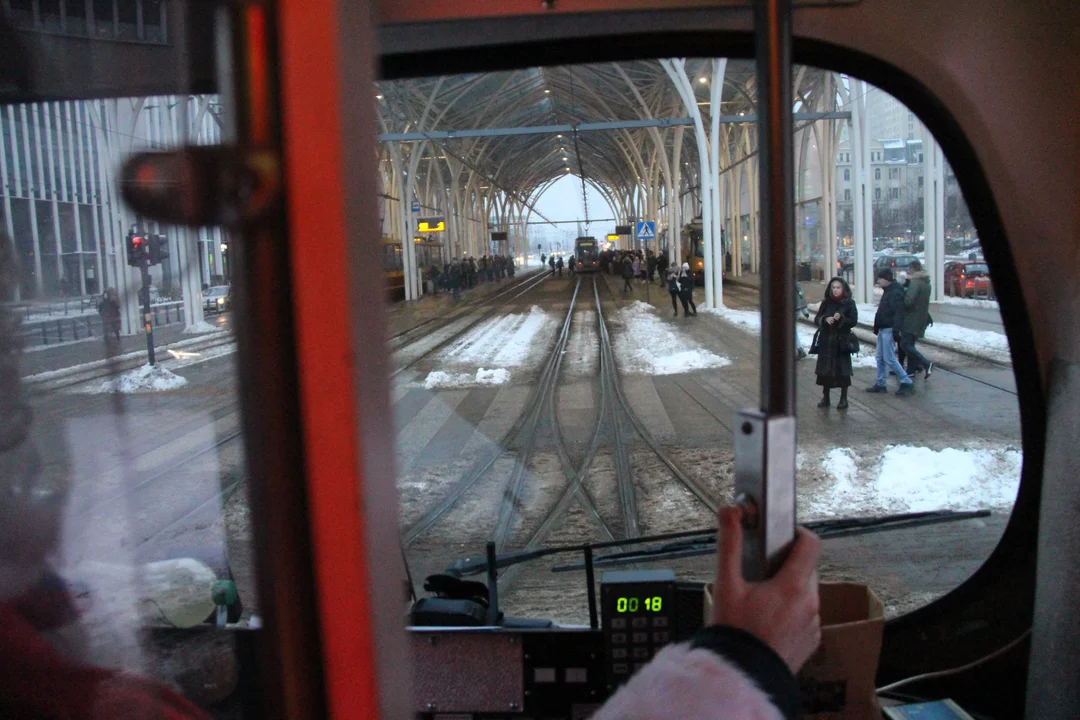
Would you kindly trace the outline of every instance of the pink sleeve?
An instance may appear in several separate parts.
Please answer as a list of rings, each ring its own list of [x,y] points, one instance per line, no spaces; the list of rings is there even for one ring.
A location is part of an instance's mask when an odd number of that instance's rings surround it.
[[[764,691],[746,674],[714,652],[703,648],[693,649],[687,644],[678,644],[664,649],[625,685],[593,716],[593,720],[635,720],[681,718],[728,720],[783,720],[783,716]]]

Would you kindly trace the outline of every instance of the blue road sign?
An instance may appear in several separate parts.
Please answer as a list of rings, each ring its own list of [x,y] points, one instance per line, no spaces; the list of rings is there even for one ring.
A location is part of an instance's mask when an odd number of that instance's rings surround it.
[[[411,211],[414,213],[419,213],[421,209],[420,201],[414,199],[411,204]]]
[[[642,221],[637,223],[637,238],[640,240],[652,240],[656,238],[655,229],[655,223],[651,221]]]

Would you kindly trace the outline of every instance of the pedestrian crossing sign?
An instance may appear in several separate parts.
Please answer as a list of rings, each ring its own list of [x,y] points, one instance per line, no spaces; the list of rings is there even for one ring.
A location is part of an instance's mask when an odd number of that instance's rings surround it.
[[[637,223],[637,236],[639,240],[652,240],[656,238],[655,229],[655,223],[651,221],[642,221]]]

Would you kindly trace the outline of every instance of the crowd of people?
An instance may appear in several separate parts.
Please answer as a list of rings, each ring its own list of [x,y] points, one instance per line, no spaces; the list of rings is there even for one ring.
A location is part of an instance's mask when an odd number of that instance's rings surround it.
[[[440,290],[451,292],[455,298],[459,297],[461,290],[474,287],[481,282],[500,282],[505,278],[513,278],[515,274],[515,264],[512,256],[484,255],[478,260],[473,257],[453,258],[450,262],[444,263],[441,270],[437,264],[432,264],[428,271],[429,290],[437,295]]]
[[[896,278],[890,268],[878,271],[876,284],[884,291],[875,314],[873,329],[876,339],[876,382],[865,390],[870,393],[888,393],[888,374],[896,375],[899,384],[897,395],[902,397],[914,393],[914,378],[921,370],[926,380],[932,375],[934,364],[919,351],[916,344],[933,322],[929,310],[931,291],[929,276],[918,261],[913,261],[904,279]],[[831,406],[831,388],[838,388],[841,395],[836,409],[846,409],[848,405],[847,395],[853,373],[851,355],[858,352],[860,341],[850,332],[858,323],[858,310],[847,282],[838,276],[830,280],[813,322],[819,327],[810,351],[818,356],[815,370],[818,385],[824,390],[818,407],[826,408]]]

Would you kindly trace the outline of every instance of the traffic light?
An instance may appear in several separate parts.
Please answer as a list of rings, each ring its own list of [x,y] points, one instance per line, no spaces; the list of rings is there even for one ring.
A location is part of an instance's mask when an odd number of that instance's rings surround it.
[[[149,265],[155,265],[160,264],[163,260],[169,257],[169,245],[167,236],[163,235],[151,235],[149,238]]]
[[[145,236],[136,233],[133,230],[128,233],[126,245],[127,251],[127,265],[140,268],[148,256],[148,242]]]

